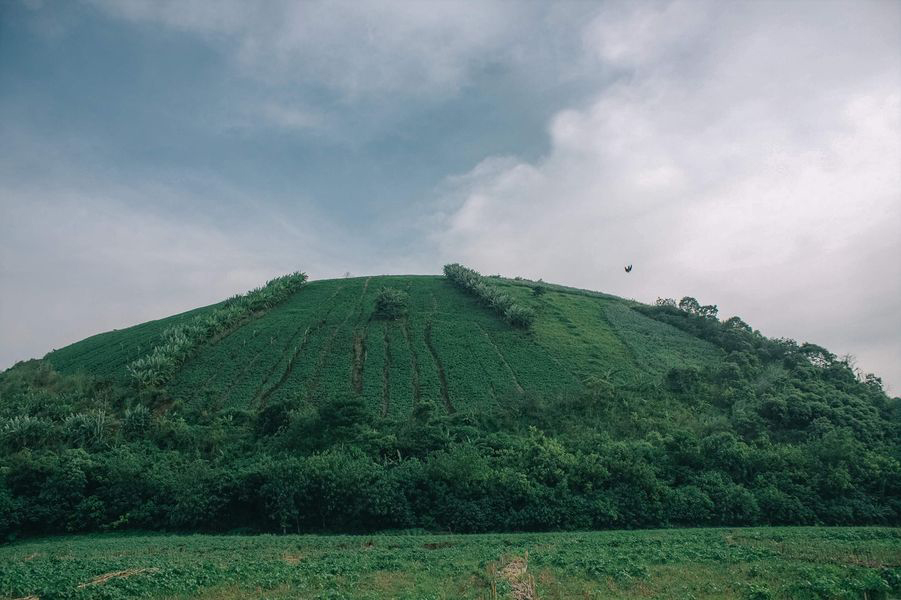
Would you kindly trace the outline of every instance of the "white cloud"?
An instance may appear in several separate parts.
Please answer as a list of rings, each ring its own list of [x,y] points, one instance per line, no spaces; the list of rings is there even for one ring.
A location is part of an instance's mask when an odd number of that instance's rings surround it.
[[[151,23],[216,40],[223,40],[246,75],[278,84],[314,84],[333,89],[350,99],[393,93],[417,96],[451,93],[468,83],[471,70],[497,62],[510,62],[529,50],[530,36],[523,36],[523,28],[543,26],[543,20],[533,15],[552,12],[538,4],[494,2],[469,3],[445,0],[303,2],[279,1],[210,2],[199,0],[95,0],[95,4],[111,15],[136,22]]]
[[[196,200],[178,191],[154,185],[88,189],[69,180],[70,189],[32,186],[27,189],[1,188],[0,255],[0,369],[18,360],[31,358],[99,332],[127,326],[209,304],[260,285],[270,277],[301,269],[313,276],[335,276],[343,272],[353,255],[352,244],[342,244],[342,236],[307,207],[297,207],[298,215],[268,213],[263,206],[249,207],[254,217],[232,225],[160,210],[158,204],[180,203],[185,206],[196,205]]]
[[[283,129],[306,130],[319,128],[323,123],[323,117],[315,112],[310,110],[306,110],[273,102],[266,102],[261,109],[261,115],[263,119]]]
[[[864,370],[875,370],[901,389],[901,265],[901,59],[901,5],[889,3],[771,4],[672,3],[608,8],[586,27],[582,43],[621,75],[616,83],[603,88],[589,106],[559,112],[550,122],[551,151],[534,165],[510,157],[488,159],[468,174],[447,181],[443,212],[433,235],[445,256],[490,270],[553,279],[651,301],[658,295],[693,295],[743,317],[770,335],[789,336],[821,343],[837,352],[857,354]],[[624,276],[621,265],[635,263],[633,274]]]

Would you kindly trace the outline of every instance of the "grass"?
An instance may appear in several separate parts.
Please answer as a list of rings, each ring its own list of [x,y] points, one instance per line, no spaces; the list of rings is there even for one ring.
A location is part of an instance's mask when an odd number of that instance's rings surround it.
[[[804,528],[701,529],[480,535],[269,536],[137,535],[91,535],[30,540],[0,547],[0,598],[142,598],[167,599],[204,598],[399,598],[403,599],[566,598],[743,598],[883,598],[901,595],[901,530],[888,528]]]
[[[47,358],[58,371],[65,373],[82,372],[91,375],[109,376],[125,380],[129,376],[125,367],[133,361],[146,355],[162,338],[163,331],[169,327],[186,323],[194,317],[205,313],[217,307],[221,302],[162,319],[151,321],[120,330],[115,330],[95,335],[47,354]]]
[[[167,386],[173,408],[185,414],[209,415],[228,410],[257,410],[268,402],[286,402],[299,406],[352,394],[361,395],[372,414],[405,419],[418,401],[429,400],[449,411],[472,411],[528,393],[552,396],[580,391],[591,378],[612,378],[618,384],[636,383],[642,378],[658,379],[670,366],[701,366],[720,360],[720,352],[705,342],[629,309],[632,302],[609,296],[550,286],[544,295],[534,298],[529,285],[511,280],[491,280],[518,303],[539,313],[531,332],[514,328],[440,276],[379,276],[310,282],[275,308],[197,349]],[[96,336],[50,354],[48,358],[61,373],[86,372],[96,376],[124,377],[126,365],[146,351],[165,327],[189,318],[194,312]],[[392,287],[410,294],[409,314],[392,322],[373,318],[375,296],[381,287]]]
[[[172,423],[228,423],[228,432],[237,440],[248,431],[254,416],[267,407],[307,410],[337,399],[357,395],[376,424],[382,418],[401,423],[422,403],[431,403],[441,412],[462,414],[491,413],[511,414],[535,398],[553,402],[577,396],[597,380],[624,386],[660,379],[669,367],[716,364],[723,353],[708,343],[630,309],[633,302],[610,296],[551,286],[542,296],[534,296],[530,285],[512,280],[492,280],[506,294],[538,315],[530,330],[513,327],[470,295],[438,276],[375,276],[309,282],[278,305],[198,347],[166,385],[167,398],[154,408],[157,417],[167,410]],[[63,372],[123,378],[127,364],[147,351],[165,328],[209,308],[97,336],[50,354],[47,359]],[[635,393],[631,412],[610,422],[608,429],[615,438],[647,434],[633,423],[642,414],[664,415],[673,422],[690,426],[701,420],[692,408],[668,404],[657,396]],[[384,286],[401,290],[410,296],[407,314],[393,321],[374,317],[376,295]]]

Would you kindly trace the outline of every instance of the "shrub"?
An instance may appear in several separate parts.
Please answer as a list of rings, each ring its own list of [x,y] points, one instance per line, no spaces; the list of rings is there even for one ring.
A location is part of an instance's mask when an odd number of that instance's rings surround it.
[[[535,313],[531,308],[514,303],[504,313],[506,319],[515,326],[525,328],[530,327],[535,318]]]
[[[91,449],[98,449],[104,446],[109,436],[111,424],[111,420],[107,414],[100,410],[87,413],[80,413],[69,415],[63,423],[63,434],[67,441],[73,446]]]
[[[517,327],[526,328],[530,327],[535,318],[535,313],[530,308],[516,303],[512,297],[490,283],[477,272],[454,262],[444,266],[444,275],[453,283],[474,296],[484,305],[493,309],[509,323]]]
[[[152,425],[152,416],[150,410],[142,404],[126,410],[124,414],[123,429],[127,436],[137,438],[146,434]]]
[[[46,420],[32,416],[24,415],[22,416],[14,416],[0,425],[0,439],[5,447],[14,450],[32,447],[40,444],[47,439],[52,431],[52,425]]]
[[[383,287],[379,291],[376,297],[375,306],[375,316],[379,318],[388,319],[396,319],[405,315],[408,311],[409,299],[408,294],[400,290],[393,288]]]

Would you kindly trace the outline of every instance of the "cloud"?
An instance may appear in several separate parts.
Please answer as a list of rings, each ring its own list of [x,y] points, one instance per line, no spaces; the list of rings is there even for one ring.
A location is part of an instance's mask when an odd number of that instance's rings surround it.
[[[891,3],[783,4],[679,3],[609,6],[584,28],[583,46],[619,74],[615,83],[605,86],[588,105],[558,112],[549,123],[550,153],[534,164],[512,157],[489,157],[470,172],[447,180],[432,236],[445,258],[469,262],[484,269],[552,279],[648,300],[661,296],[693,295],[742,316],[769,335],[794,337],[821,343],[840,353],[856,353],[863,369],[880,372],[898,389],[901,385],[901,349],[897,335],[901,325],[901,173],[901,7]],[[621,265],[634,262],[636,270],[626,278]]]
[[[0,364],[100,331],[211,302],[283,271],[315,265],[313,276],[387,272],[434,272],[443,260],[462,260],[487,271],[541,277],[652,301],[658,296],[694,295],[773,334],[805,339],[858,355],[862,368],[878,372],[901,389],[899,233],[901,229],[899,98],[901,91],[901,7],[891,2],[720,3],[716,2],[576,3],[501,2],[331,2],[156,0],[93,0],[94,9],[36,10],[25,19],[57,23],[47,31],[71,30],[40,48],[65,52],[75,40],[101,39],[98,52],[109,52],[108,40],[91,29],[135,28],[150,49],[179,35],[178,63],[146,71],[177,86],[201,81],[210,92],[170,113],[138,104],[118,106],[147,126],[128,131],[115,121],[78,120],[79,99],[46,68],[46,98],[57,99],[64,118],[49,126],[34,102],[5,97],[4,158],[0,163],[0,275],[6,295],[0,301],[0,349],[14,348],[16,356],[0,355]],[[415,229],[406,201],[473,156],[485,156],[470,171],[445,178]],[[334,205],[338,196],[362,198],[360,210],[378,217],[354,226]],[[507,135],[497,129],[526,127],[548,114],[546,147],[531,136]],[[168,126],[178,135],[164,143],[150,134]],[[521,148],[521,155],[494,156],[486,148]],[[201,126],[178,129],[173,114]],[[172,60],[157,48],[147,60]],[[483,133],[478,127],[493,120],[503,124]],[[316,173],[298,167],[318,158]]]
[[[496,1],[465,3],[449,0],[384,2],[380,1],[296,2],[285,1],[231,2],[209,2],[198,0],[97,0],[93,3],[112,16],[138,23],[148,23],[222,42],[246,75],[275,84],[317,85],[336,91],[349,100],[393,93],[417,96],[452,93],[468,83],[473,70],[499,62],[510,62],[516,54],[526,51],[528,38],[523,36],[523,28],[542,25],[543,21],[531,15],[548,12],[537,3],[510,4]]]
[[[5,368],[17,360],[40,356],[49,351],[102,331],[124,327],[206,305],[257,286],[274,276],[301,269],[315,277],[340,275],[356,250],[330,223],[318,219],[308,207],[296,206],[296,214],[276,213],[262,206],[250,207],[253,217],[231,223],[195,216],[190,218],[159,207],[161,197],[169,195],[168,202],[198,205],[189,193],[164,186],[132,183],[128,188],[109,185],[99,188],[69,180],[65,190],[54,186],[0,187],[0,241],[0,282],[4,291],[0,304],[0,367]]]
[[[261,116],[267,121],[282,129],[293,129],[298,130],[317,129],[323,124],[323,117],[315,112],[281,104],[273,102],[266,102],[261,109]]]

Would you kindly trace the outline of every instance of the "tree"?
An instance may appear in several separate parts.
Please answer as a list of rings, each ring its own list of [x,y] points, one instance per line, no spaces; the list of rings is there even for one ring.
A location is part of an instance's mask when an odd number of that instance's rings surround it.
[[[695,298],[686,296],[680,300],[678,305],[681,310],[690,314],[697,316],[700,310],[700,304]]]
[[[718,307],[715,305],[704,305],[699,307],[697,312],[698,316],[708,319],[716,319],[718,314]]]
[[[397,319],[405,315],[408,311],[409,297],[405,292],[393,288],[383,287],[379,291],[376,297],[375,306],[375,315],[379,318],[392,320]]]

